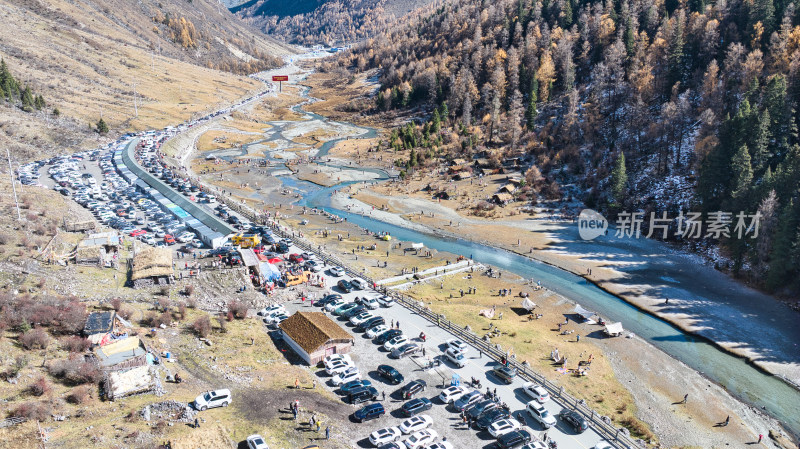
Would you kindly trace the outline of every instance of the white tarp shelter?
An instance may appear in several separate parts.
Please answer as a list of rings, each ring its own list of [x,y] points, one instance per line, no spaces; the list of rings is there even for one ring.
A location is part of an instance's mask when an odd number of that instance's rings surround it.
[[[590,324],[594,324],[595,322],[592,318],[596,316],[596,313],[585,309],[579,305],[576,305],[574,312],[575,313],[581,316],[584,320]]]
[[[624,331],[623,327],[621,322],[611,323],[606,325],[604,331],[608,336],[620,336]]]
[[[424,247],[424,244],[422,243],[412,243],[411,246],[414,249],[420,249]]]
[[[530,312],[532,309],[536,307],[536,304],[526,297],[522,302],[521,306]]]

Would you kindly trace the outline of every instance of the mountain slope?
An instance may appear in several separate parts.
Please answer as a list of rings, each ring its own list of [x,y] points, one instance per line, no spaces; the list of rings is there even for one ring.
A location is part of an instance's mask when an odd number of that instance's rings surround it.
[[[115,133],[175,123],[239,97],[261,86],[256,80],[217,69],[244,74],[281,64],[281,55],[291,53],[293,49],[251,29],[222,7],[205,0],[182,1],[172,0],[128,2],[120,0],[98,1],[90,0],[41,2],[37,0],[12,1],[0,0],[0,9],[8,26],[0,27],[0,53],[14,77],[43,96],[48,105],[40,111],[27,114],[10,102],[0,100],[0,145],[10,148],[18,160],[27,160],[35,156],[69,151],[81,146],[94,145],[106,138],[88,130],[91,125],[103,118]],[[56,117],[51,113],[55,107],[61,114]]]
[[[384,30],[398,19],[415,10],[432,2],[432,0],[296,0],[292,1],[272,0],[252,0],[230,9],[235,13],[266,32],[289,42],[307,45],[316,44],[332,45],[353,43],[372,36]]]
[[[377,36],[340,57],[339,63],[354,70],[383,69],[375,110],[422,108],[438,113],[429,124],[404,129],[390,142],[396,150],[416,148],[403,163],[408,171],[436,167],[443,158],[486,157],[495,169],[510,157],[521,157],[529,185],[516,194],[521,206],[574,197],[615,217],[623,211],[644,211],[646,235],[651,212],[677,217],[679,212],[699,211],[706,223],[698,237],[675,238],[676,221],[668,237],[717,258],[720,268],[747,275],[754,283],[776,290],[800,289],[800,197],[800,153],[797,104],[800,99],[800,18],[793,4],[761,0],[751,2],[683,3],[646,0],[600,2],[573,0],[543,3],[529,0],[449,1]],[[730,212],[727,235],[713,232],[714,211]],[[760,234],[739,238],[757,212],[763,217]],[[746,214],[744,227],[739,226],[738,212]],[[545,206],[561,209],[565,203],[552,203]]]

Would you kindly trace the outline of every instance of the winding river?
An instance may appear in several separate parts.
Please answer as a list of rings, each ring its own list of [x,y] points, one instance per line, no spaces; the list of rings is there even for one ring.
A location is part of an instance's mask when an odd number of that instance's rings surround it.
[[[638,309],[580,277],[571,273],[508,251],[470,241],[420,232],[335,208],[331,204],[331,193],[353,182],[345,182],[327,188],[299,179],[287,173],[281,161],[268,156],[275,171],[282,170],[279,178],[284,186],[301,194],[298,205],[319,208],[343,218],[365,229],[375,232],[388,232],[400,240],[424,243],[427,247],[455,254],[469,255],[478,262],[491,265],[529,279],[541,281],[542,285],[563,296],[574,300],[586,308],[597,312],[608,319],[622,322],[625,328],[724,387],[733,395],[746,402],[762,408],[778,419],[793,433],[800,436],[800,392],[780,379],[762,371],[745,360],[727,353],[708,342]],[[384,170],[319,163],[344,170],[361,170],[377,173],[378,181],[389,179],[388,175]],[[302,110],[303,102],[291,108],[308,118],[327,122],[328,118]],[[278,137],[288,122],[273,122],[272,137],[252,144],[273,140]],[[318,150],[317,156],[323,157],[341,138],[325,142]],[[344,123],[367,131],[353,138],[371,138],[377,135],[376,130]],[[312,101],[308,95],[308,88],[304,88],[302,95]]]

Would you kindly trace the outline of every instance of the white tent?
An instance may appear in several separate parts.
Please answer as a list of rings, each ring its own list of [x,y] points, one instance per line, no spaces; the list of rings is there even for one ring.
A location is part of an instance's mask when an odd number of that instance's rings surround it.
[[[585,309],[579,305],[576,305],[574,312],[579,315],[590,324],[594,324],[595,322],[592,318],[596,316],[596,313]]]
[[[422,243],[412,243],[411,246],[414,249],[420,249],[424,247],[424,244]]]
[[[536,307],[536,304],[526,297],[522,302],[521,306],[530,312],[532,309]]]
[[[609,336],[617,336],[621,335],[624,331],[623,327],[620,321],[614,323],[606,324],[604,332]]]

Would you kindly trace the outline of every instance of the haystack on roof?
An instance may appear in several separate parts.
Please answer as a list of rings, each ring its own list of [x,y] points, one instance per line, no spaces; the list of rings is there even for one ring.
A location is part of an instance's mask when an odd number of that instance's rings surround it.
[[[305,351],[310,354],[331,340],[346,340],[353,341],[354,339],[351,335],[324,314],[319,312],[297,312],[279,324],[279,328]]]
[[[500,203],[507,203],[512,201],[513,200],[513,196],[511,194],[507,193],[497,193],[493,195],[493,197],[494,201]]]
[[[154,276],[169,276],[173,274],[173,263],[171,250],[167,248],[161,248],[147,247],[136,253],[133,258],[132,277],[133,281]]]

